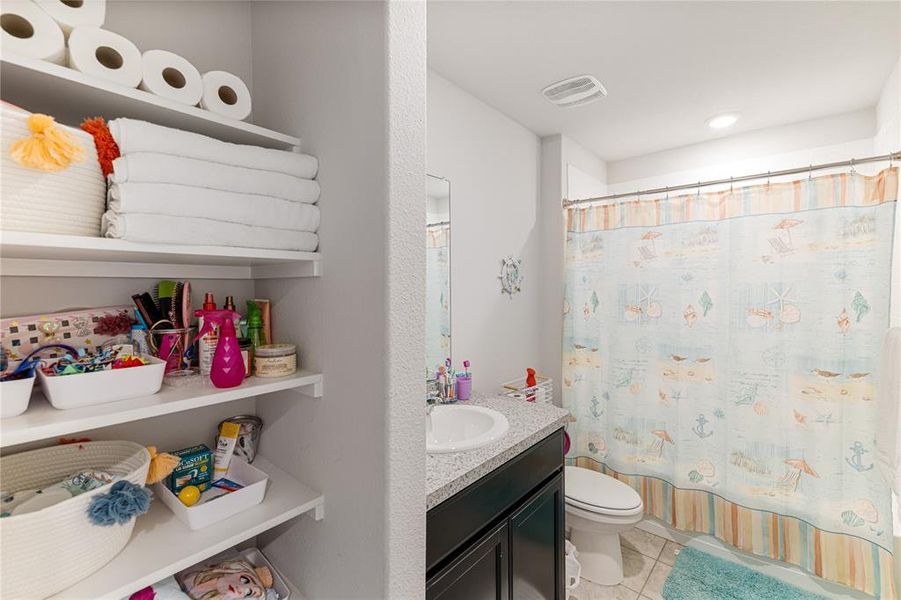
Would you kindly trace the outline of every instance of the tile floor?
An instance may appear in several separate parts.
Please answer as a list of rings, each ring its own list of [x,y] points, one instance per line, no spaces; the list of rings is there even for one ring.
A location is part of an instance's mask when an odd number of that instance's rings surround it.
[[[662,592],[664,585],[682,545],[634,528],[621,535],[624,567],[624,581],[618,586],[604,586],[596,584],[583,578],[579,586],[571,596],[571,600],[663,600]]]

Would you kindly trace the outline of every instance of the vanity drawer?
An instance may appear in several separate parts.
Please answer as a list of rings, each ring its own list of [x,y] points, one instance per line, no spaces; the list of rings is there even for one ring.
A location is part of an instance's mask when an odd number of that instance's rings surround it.
[[[432,509],[427,514],[427,572],[431,570],[464,544],[467,540],[494,523],[532,491],[563,468],[563,429],[557,431]]]

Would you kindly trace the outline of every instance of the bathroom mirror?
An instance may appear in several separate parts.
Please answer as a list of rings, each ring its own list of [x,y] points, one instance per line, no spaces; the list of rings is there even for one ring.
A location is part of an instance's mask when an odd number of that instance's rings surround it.
[[[450,184],[448,180],[439,176],[427,175],[427,196],[426,249],[427,257],[426,280],[426,367],[427,373],[434,374],[438,365],[442,365],[451,354],[450,278],[450,241],[451,237],[450,208]]]

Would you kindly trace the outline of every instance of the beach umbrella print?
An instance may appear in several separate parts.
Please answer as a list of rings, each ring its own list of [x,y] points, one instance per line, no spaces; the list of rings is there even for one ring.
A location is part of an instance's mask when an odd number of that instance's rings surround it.
[[[656,254],[655,242],[653,241],[657,238],[662,236],[662,234],[658,232],[654,231],[649,231],[644,234],[641,237],[642,240],[650,240],[651,244],[652,251]]]
[[[792,247],[791,229],[804,222],[800,220],[786,218],[779,222],[774,228],[775,229],[782,230],[786,232],[788,236],[788,243],[789,247]]]
[[[798,486],[802,472],[803,473],[819,479],[819,476],[807,462],[802,458],[794,458],[783,461],[789,468],[782,480],[782,483],[792,488],[792,490],[796,490]]]
[[[657,438],[652,444],[651,449],[652,451],[656,452],[658,457],[662,457],[664,444],[666,442],[673,444],[675,444],[667,431],[660,429],[649,432]]]

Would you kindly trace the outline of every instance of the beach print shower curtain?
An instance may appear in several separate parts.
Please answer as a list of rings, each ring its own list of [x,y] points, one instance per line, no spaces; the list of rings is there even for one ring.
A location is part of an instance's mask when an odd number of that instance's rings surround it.
[[[443,365],[450,354],[450,293],[449,250],[450,227],[448,224],[429,228],[426,233],[427,249],[426,292],[426,371],[434,374],[439,365]]]
[[[795,564],[814,574],[882,598],[894,598],[890,491],[873,463],[880,345],[889,322],[889,280],[899,170],[890,168],[874,176],[845,173],[712,193],[632,201],[567,210],[563,386],[564,405],[573,413],[571,462],[613,475],[633,486],[642,495],[647,513],[677,528],[709,534],[746,551]]]

